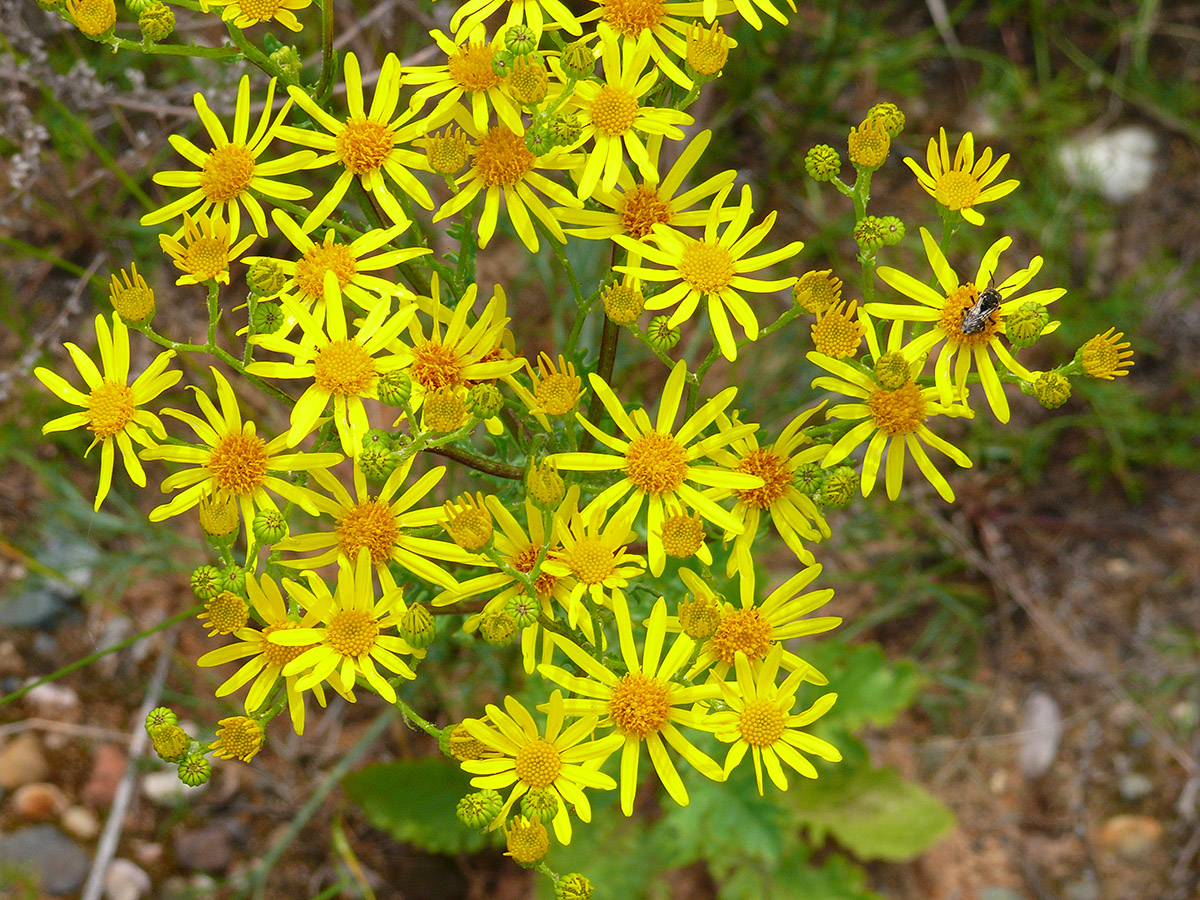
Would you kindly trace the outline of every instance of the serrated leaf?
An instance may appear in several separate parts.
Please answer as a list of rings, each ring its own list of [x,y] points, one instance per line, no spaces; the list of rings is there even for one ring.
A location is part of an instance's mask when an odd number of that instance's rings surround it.
[[[746,866],[736,872],[723,883],[718,894],[720,900],[761,900],[766,897],[775,900],[883,900],[882,896],[866,888],[866,872],[843,856],[835,854],[826,859],[821,867],[812,866],[799,852],[773,869]]]
[[[869,723],[881,727],[891,724],[900,712],[909,706],[925,683],[925,679],[912,661],[889,659],[878,644],[847,645],[836,641],[825,641],[805,648],[803,656],[830,679],[828,690],[838,693],[838,701],[821,721],[823,728],[835,727],[852,732]]]
[[[808,828],[813,844],[820,844],[827,834],[862,860],[906,861],[914,858],[938,841],[954,827],[954,816],[948,808],[919,784],[904,779],[892,768],[868,769],[862,768],[798,785],[788,794],[793,798],[796,822]]]
[[[451,854],[479,851],[489,842],[480,832],[465,827],[455,816],[457,801],[472,790],[468,775],[450,761],[440,757],[428,757],[420,759],[399,761],[368,766],[346,778],[344,788],[348,796],[359,805],[372,825],[391,834],[396,840],[415,845],[427,851]]]

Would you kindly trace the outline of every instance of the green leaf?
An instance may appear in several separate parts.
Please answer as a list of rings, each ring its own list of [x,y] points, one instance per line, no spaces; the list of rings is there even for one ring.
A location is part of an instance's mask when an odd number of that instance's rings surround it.
[[[862,860],[906,861],[914,858],[938,841],[954,827],[954,817],[948,808],[919,784],[905,780],[892,768],[869,769],[860,768],[796,785],[788,792],[794,803],[796,821],[809,829],[812,842],[818,846],[828,834]]]
[[[833,708],[820,720],[823,727],[836,727],[852,733],[868,723],[882,727],[892,723],[899,713],[910,705],[925,683],[925,678],[911,660],[889,660],[878,644],[861,644],[847,645],[837,641],[825,641],[806,647],[803,656],[829,678],[829,687],[821,689],[837,692],[838,699]]]
[[[345,791],[363,810],[371,824],[391,834],[396,840],[415,845],[427,851],[452,854],[478,851],[487,845],[488,840],[482,833],[467,828],[456,817],[455,810],[458,800],[474,790],[469,783],[469,776],[453,763],[441,756],[372,765],[350,775],[344,782]]]
[[[841,855],[834,854],[827,859],[822,867],[814,867],[798,852],[775,868],[752,866],[742,867],[723,883],[718,895],[721,900],[760,900],[766,896],[776,900],[884,900],[880,895],[866,888],[866,873],[859,867]]]

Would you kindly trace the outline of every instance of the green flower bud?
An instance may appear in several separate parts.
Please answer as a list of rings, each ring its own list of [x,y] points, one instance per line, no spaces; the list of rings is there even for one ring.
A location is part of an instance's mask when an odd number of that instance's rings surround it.
[[[156,707],[150,711],[146,719],[145,726],[148,731],[156,726],[171,725],[176,725],[178,722],[178,718],[174,711],[167,707]]]
[[[288,535],[288,527],[283,515],[276,509],[261,509],[255,516],[252,523],[252,531],[258,543],[265,545],[272,545],[278,543]]]
[[[281,305],[277,303],[259,300],[256,304],[252,320],[254,334],[275,334],[282,326],[286,317]]]
[[[531,28],[527,24],[519,23],[510,27],[504,34],[504,42],[508,50],[517,55],[531,54],[536,50],[538,42],[537,37]]]
[[[393,451],[379,447],[372,447],[364,446],[355,462],[371,485],[381,485],[388,479],[399,463],[397,454]]]
[[[877,120],[892,140],[903,131],[906,121],[905,115],[895,104],[888,102],[882,102],[874,105],[867,113],[867,119]]]
[[[502,49],[494,53],[492,59],[492,69],[496,76],[503,78],[507,76],[511,73],[515,57],[511,51]]]
[[[245,570],[235,565],[231,565],[221,571],[221,590],[229,591],[243,597],[246,596],[246,574]]]
[[[1016,349],[1024,349],[1036,342],[1049,322],[1050,317],[1046,307],[1035,302],[1027,302],[1004,318],[1005,333],[1010,344]]]
[[[503,647],[511,644],[519,631],[516,620],[506,612],[501,611],[484,614],[480,622],[480,634],[489,645],[497,647]]]
[[[549,127],[554,136],[556,144],[564,146],[572,144],[578,139],[582,131],[582,127],[576,115],[569,112],[559,112],[551,121]]]
[[[874,369],[875,379],[883,389],[891,391],[902,387],[912,381],[912,374],[910,362],[900,352],[893,352],[882,355],[876,362]]]
[[[204,755],[198,753],[187,757],[179,763],[178,776],[183,783],[189,786],[196,787],[208,781],[211,774],[211,765]]]
[[[827,475],[820,496],[822,502],[834,507],[843,507],[849,503],[858,489],[860,481],[858,472],[850,466],[838,466]]]
[[[460,822],[471,828],[483,829],[489,826],[500,813],[503,806],[503,801],[500,794],[495,789],[486,789],[466,795],[459,801],[456,807],[456,815]]]
[[[527,128],[523,139],[527,149],[536,156],[542,156],[558,145],[558,140],[549,126],[536,122]]]
[[[251,265],[246,276],[248,288],[259,297],[272,297],[278,294],[282,289],[287,280],[287,275],[278,260],[264,257],[259,259]]]
[[[565,484],[554,463],[547,460],[542,460],[531,465],[526,476],[526,490],[529,497],[539,509],[545,510],[557,507],[565,495]]]
[[[402,619],[399,628],[400,636],[412,647],[419,650],[428,647],[433,641],[436,635],[436,622],[428,608],[420,603],[414,603],[408,607]]]
[[[1037,399],[1045,408],[1054,409],[1062,406],[1070,397],[1072,392],[1070,381],[1064,376],[1058,373],[1051,372],[1039,373],[1032,385],[1032,392]]]
[[[479,383],[472,386],[468,393],[467,400],[467,406],[472,415],[481,420],[497,415],[503,407],[503,397],[496,386],[488,383]]]
[[[37,0],[38,5],[42,8],[48,11],[56,11],[62,8],[64,5],[65,0]]]
[[[505,611],[516,623],[519,628],[526,628],[536,623],[540,607],[536,599],[524,594],[519,594],[510,598],[506,604]]]
[[[797,467],[792,476],[792,484],[800,492],[806,494],[814,494],[820,491],[825,481],[825,471],[817,463],[806,463]]]
[[[139,16],[143,10],[154,2],[154,0],[125,0],[125,4],[129,11]]]
[[[586,41],[578,40],[567,45],[562,52],[560,62],[563,73],[569,78],[578,80],[590,77],[595,70],[596,55],[595,51]]]
[[[412,378],[406,373],[399,370],[382,374],[377,381],[377,392],[380,402],[396,407],[402,407],[409,400],[412,390]]]
[[[857,222],[854,231],[854,238],[862,249],[870,251],[876,250],[883,246],[888,234],[881,218],[873,216],[866,216],[865,218]]]
[[[559,879],[554,886],[555,900],[591,900],[593,893],[593,887],[589,879],[580,873],[571,873]]]
[[[677,613],[681,628],[684,634],[696,641],[705,641],[715,633],[720,624],[722,614],[720,605],[715,597],[706,595],[694,597],[685,594],[685,598],[678,603]]]
[[[222,589],[222,574],[216,567],[209,565],[202,565],[195,569],[191,576],[190,585],[197,598],[203,600],[209,600],[216,596]]]
[[[520,802],[521,812],[526,818],[538,820],[542,822],[550,822],[558,812],[560,804],[559,796],[554,789],[542,787],[544,788],[532,788],[523,795]]]
[[[166,4],[156,0],[145,7],[139,14],[138,21],[139,28],[146,41],[157,42],[164,40],[171,35],[175,27],[175,17],[173,12]]]
[[[892,216],[880,217],[880,222],[883,229],[883,243],[890,246],[897,244],[902,240],[905,234],[905,227],[902,221],[898,217]]]
[[[806,153],[804,164],[806,172],[815,180],[819,182],[828,182],[836,178],[840,173],[841,163],[840,156],[835,149],[827,145],[816,145]]]
[[[159,757],[168,762],[179,760],[187,753],[191,740],[185,731],[176,724],[164,724],[152,727],[148,729],[153,748]]]
[[[284,80],[289,80],[294,83],[298,83],[302,73],[302,62],[296,47],[292,45],[278,47],[270,53],[270,59],[278,65],[287,78]]]
[[[647,330],[647,336],[651,345],[660,350],[669,350],[676,346],[681,338],[681,332],[678,326],[671,327],[669,323],[670,317],[663,314],[652,319]]]

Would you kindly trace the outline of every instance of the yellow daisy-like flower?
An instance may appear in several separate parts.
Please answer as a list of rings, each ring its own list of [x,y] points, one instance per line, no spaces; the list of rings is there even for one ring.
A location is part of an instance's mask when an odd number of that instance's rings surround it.
[[[680,569],[685,583],[696,597],[710,595],[714,597],[720,618],[715,630],[705,641],[687,677],[694,678],[711,667],[710,679],[720,680],[725,677],[739,652],[755,664],[765,659],[773,648],[793,639],[826,632],[841,625],[842,618],[831,616],[804,618],[807,614],[825,605],[834,595],[832,588],[800,593],[822,573],[821,565],[810,565],[794,575],[773,591],[758,605],[743,593],[740,607],[722,601],[690,570]],[[807,661],[786,649],[782,652],[782,664],[788,670],[799,674],[802,679],[819,685],[828,684],[828,679]],[[668,618],[668,631],[683,631],[678,618]]]
[[[610,387],[594,373],[589,376],[591,384],[625,439],[602,432],[579,413],[576,418],[588,432],[615,453],[568,452],[555,454],[551,459],[563,470],[596,472],[619,471],[623,477],[589,503],[584,515],[611,508],[632,491],[632,495],[623,508],[621,516],[636,517],[645,502],[648,507],[648,554],[651,573],[660,575],[666,562],[662,536],[665,504],[691,509],[728,532],[741,533],[742,522],[701,492],[705,487],[742,490],[762,489],[764,482],[758,475],[736,472],[722,466],[694,464],[757,429],[757,424],[737,425],[697,441],[700,435],[736,397],[737,389],[731,386],[707,401],[676,430],[672,431],[682,400],[687,367],[681,360],[670,373],[661,397],[656,421],[652,423],[644,408],[627,413]],[[702,486],[700,491],[689,482]]]
[[[577,374],[573,363],[568,362],[560,354],[557,367],[547,354],[543,352],[538,357],[538,367],[537,371],[525,360],[525,368],[533,387],[532,392],[514,377],[508,377],[504,380],[513,390],[542,427],[548,432],[553,431],[548,416],[568,416],[576,410],[582,393],[582,381]]]
[[[437,467],[425,473],[411,485],[403,488],[415,459],[410,457],[396,468],[377,492],[371,492],[360,466],[353,467],[353,496],[331,472],[319,470],[313,472],[313,478],[330,496],[312,492],[311,500],[320,512],[333,518],[334,529],[287,536],[275,546],[281,552],[306,554],[300,558],[280,560],[282,565],[305,569],[317,569],[339,559],[356,560],[362,548],[368,549],[382,584],[389,592],[397,585],[388,565],[394,562],[424,581],[451,589],[460,589],[457,581],[434,560],[475,563],[478,558],[447,542],[416,536],[410,530],[440,524],[446,519],[441,506],[418,509],[412,508],[430,493],[445,474],[445,467]]]
[[[819,541],[832,534],[825,519],[811,498],[797,489],[792,480],[798,466],[821,461],[830,449],[828,443],[814,444],[802,429],[823,406],[823,404],[800,413],[787,424],[774,443],[762,448],[753,432],[742,436],[725,448],[715,450],[709,455],[726,469],[759,476],[763,482],[761,489],[713,489],[705,493],[717,503],[731,496],[737,500],[731,514],[742,523],[743,530],[734,536],[733,551],[728,559],[726,574],[740,573],[742,603],[747,603],[754,593],[755,571],[752,549],[763,513],[769,516],[778,534],[801,562],[811,566],[814,556],[804,545],[804,541]],[[722,430],[731,427],[732,423],[722,415],[717,421]]]
[[[997,308],[974,333],[965,333],[964,317],[978,302],[981,294],[992,282],[1000,256],[1012,243],[1012,238],[1004,237],[995,242],[982,257],[974,281],[963,283],[951,267],[931,234],[922,227],[921,233],[928,259],[942,290],[938,291],[899,270],[884,266],[877,270],[881,280],[919,304],[869,303],[863,308],[869,314],[899,321],[918,321],[931,323],[933,328],[915,338],[908,348],[912,358],[926,354],[939,343],[944,342],[935,365],[935,380],[941,405],[949,405],[957,393],[965,396],[966,382],[973,359],[989,406],[1000,423],[1008,423],[1010,416],[1009,405],[990,353],[994,354],[1007,370],[1025,381],[1033,381],[1033,374],[1018,362],[999,339],[1005,330],[1004,317],[1026,303],[1049,304],[1066,294],[1063,288],[1045,289],[1022,295],[1021,291],[1042,268],[1042,257],[1033,257],[1026,268],[1019,270],[995,287],[1002,299]],[[1046,335],[1058,327],[1052,322],[1042,333]]]
[[[343,69],[349,115],[343,121],[330,115],[297,86],[288,87],[291,97],[313,122],[326,130],[328,134],[282,125],[278,130],[279,136],[293,143],[312,148],[324,154],[311,161],[310,169],[337,164],[344,168],[331,188],[307,217],[301,227],[306,233],[328,218],[341,202],[354,178],[371,194],[396,225],[407,225],[409,220],[385,179],[385,173],[410,197],[426,209],[432,209],[433,203],[426,188],[409,169],[427,169],[426,155],[406,146],[427,131],[425,122],[411,123],[417,111],[409,109],[392,119],[398,104],[401,81],[401,66],[394,54],[388,54],[384,61],[369,110],[364,108],[363,83],[357,56],[351,52],[346,54]]]
[[[291,722],[296,733],[303,734],[305,724],[305,708],[302,692],[295,688],[299,675],[282,676],[283,667],[306,650],[307,646],[284,646],[270,642],[269,635],[277,631],[312,626],[318,622],[313,611],[307,611],[299,621],[289,618],[286,605],[278,585],[269,575],[247,575],[246,583],[249,600],[254,614],[263,627],[243,627],[233,634],[238,642],[207,652],[196,661],[200,667],[211,667],[245,659],[244,663],[215,690],[215,697],[221,698],[233,693],[253,680],[244,703],[246,713],[253,714],[263,706],[279,679],[283,677]],[[313,687],[313,692],[322,707],[326,704],[323,688],[318,684]],[[284,580],[285,589],[293,583]]]
[[[734,0],[731,4],[741,16],[757,30],[761,31],[763,26],[762,20],[758,14],[758,8],[781,24],[787,25],[787,17],[769,0]],[[717,15],[725,12],[719,0],[703,0],[703,14],[706,21],[712,23]],[[793,13],[797,11],[793,0],[787,0],[788,5]]]
[[[804,247],[802,242],[794,241],[777,250],[753,257],[746,255],[766,238],[777,218],[773,210],[761,223],[747,230],[751,209],[750,187],[744,185],[735,216],[718,237],[719,224],[724,220],[723,207],[731,189],[730,184],[717,195],[708,213],[703,239],[696,240],[669,226],[655,225],[652,238],[658,246],[650,247],[621,234],[612,238],[629,252],[643,254],[648,261],[666,267],[661,269],[642,266],[615,266],[615,270],[648,281],[679,283],[646,300],[646,308],[656,310],[678,305],[667,324],[673,328],[692,317],[701,300],[705,298],[715,341],[727,359],[736,360],[737,349],[726,311],[733,315],[750,341],[758,339],[759,327],[755,314],[740,292],[771,293],[785,289],[796,282],[796,276],[770,281],[753,279],[747,275],[795,256]]]
[[[162,412],[188,424],[205,446],[161,445],[141,450],[141,458],[187,464],[191,466],[168,477],[162,484],[162,492],[184,488],[174,498],[149,512],[150,521],[159,522],[195,507],[203,497],[231,495],[236,498],[242,513],[248,543],[253,546],[252,522],[257,509],[277,509],[268,489],[314,515],[318,513],[314,493],[274,474],[325,469],[337,464],[344,458],[338,453],[285,453],[287,434],[281,435],[268,442],[258,436],[253,422],[243,421],[233,390],[224,376],[213,367],[220,411],[204,393],[192,386],[204,419],[180,410],[167,409]]]
[[[219,217],[200,212],[194,219],[185,211],[182,241],[177,237],[165,234],[159,236],[160,247],[171,257],[176,267],[185,273],[176,280],[176,285],[195,284],[211,281],[229,284],[229,264],[234,261],[253,243],[255,235],[251,234],[231,246],[232,239],[230,227]]]
[[[309,690],[324,681],[352,699],[359,676],[388,703],[396,703],[397,697],[394,688],[379,671],[377,664],[405,679],[415,679],[413,669],[398,654],[424,657],[424,651],[415,649],[400,637],[382,633],[400,624],[407,609],[400,588],[386,589],[379,599],[375,600],[370,549],[362,547],[355,563],[340,558],[338,562],[338,577],[334,594],[314,573],[308,573],[309,591],[297,584],[288,591],[307,610],[313,612],[320,625],[275,631],[268,636],[269,642],[285,647],[308,646],[306,650],[283,666],[284,676],[306,673],[295,682],[297,691]]]
[[[311,190],[276,180],[277,176],[296,172],[309,166],[317,157],[311,150],[299,151],[272,161],[260,161],[261,156],[280,133],[281,123],[292,103],[287,101],[272,124],[271,116],[276,81],[271,79],[263,112],[253,134],[249,135],[250,113],[249,76],[242,76],[239,86],[231,138],[200,92],[193,95],[195,108],[214,148],[206,153],[185,137],[173,134],[167,139],[180,155],[197,167],[198,171],[168,171],[155,174],[153,181],[164,186],[192,188],[185,196],[141,218],[140,223],[145,226],[157,225],[189,212],[210,215],[228,221],[234,239],[240,234],[241,210],[244,206],[258,234],[267,236],[267,222],[262,206],[252,191],[269,199],[299,201],[312,196]]]
[[[407,289],[390,280],[371,274],[432,252],[429,248],[406,248],[374,253],[400,236],[410,223],[367,231],[349,243],[336,240],[334,229],[328,229],[320,242],[316,241],[283,211],[276,209],[271,213],[275,224],[301,255],[299,260],[276,260],[286,279],[280,293],[291,295],[311,311],[315,322],[320,326],[324,319],[324,277],[327,270],[334,273],[344,297],[365,311],[370,311],[383,300],[393,297],[411,299],[412,295]],[[267,257],[247,257],[244,262],[251,264]],[[284,325],[276,334],[290,330]]]
[[[850,301],[848,305],[844,303],[836,303],[818,315],[817,320],[811,327],[811,335],[816,351],[835,358],[844,358],[856,355],[862,340],[864,332],[862,325],[856,316],[857,301]]]
[[[695,642],[681,633],[664,653],[667,613],[665,601],[660,598],[645,625],[645,641],[640,658],[625,597],[619,589],[612,596],[622,658],[628,671],[621,676],[611,671],[571,641],[555,635],[555,643],[584,675],[574,675],[559,666],[545,665],[539,667],[540,674],[577,696],[564,701],[564,711],[567,716],[598,717],[600,727],[614,727],[623,740],[620,768],[620,796],[622,812],[632,815],[642,743],[646,744],[655,771],[670,796],[683,807],[689,804],[688,793],[667,751],[667,744],[702,775],[717,781],[724,780],[720,766],[693,745],[680,729],[705,730],[703,714],[692,709],[699,702],[718,698],[721,689],[714,683],[686,687],[675,680],[691,655]]]
[[[304,9],[311,5],[312,0],[202,0],[202,8],[209,6],[225,7],[221,18],[226,21],[231,21],[235,27],[244,29],[262,22],[276,21],[292,32],[302,31],[302,26],[293,11]]]
[[[552,820],[556,839],[563,845],[570,843],[572,832],[569,812],[573,811],[583,823],[591,822],[591,806],[583,789],[613,790],[617,781],[596,769],[624,743],[620,734],[610,734],[598,740],[588,740],[594,733],[598,720],[596,716],[581,717],[564,730],[564,703],[561,693],[555,690],[545,708],[546,718],[544,735],[538,728],[532,715],[515,698],[505,695],[504,710],[490,703],[486,707],[488,722],[469,718],[462,721],[469,734],[497,755],[487,759],[465,760],[460,764],[464,770],[475,775],[470,781],[475,788],[499,790],[513,786],[492,828],[502,826],[515,802],[531,790],[550,790],[559,797],[558,811]]]
[[[360,453],[362,438],[370,427],[363,398],[376,398],[378,376],[403,367],[406,361],[394,354],[378,356],[412,320],[416,310],[415,304],[406,304],[392,315],[389,304],[379,303],[369,312],[353,338],[349,336],[341,291],[334,272],[327,270],[324,276],[325,322],[323,327],[296,301],[286,298],[282,301],[299,323],[304,335],[302,344],[272,335],[257,336],[255,342],[266,349],[293,356],[293,363],[256,362],[246,367],[247,373],[273,378],[313,380],[291,410],[291,427],[287,434],[288,446],[295,446],[314,430],[332,398],[334,422],[345,454],[352,458]]]
[[[467,120],[472,123],[471,133],[477,137],[488,131],[489,109],[494,109],[499,123],[518,138],[525,133],[519,108],[505,91],[506,76],[498,75],[493,67],[494,57],[505,48],[500,40],[488,43],[484,26],[479,24],[463,31],[453,40],[439,30],[430,31],[430,36],[448,59],[445,65],[408,67],[404,79],[406,85],[422,85],[410,100],[410,110],[419,111],[432,98],[441,97],[428,118],[434,129],[455,116],[455,110],[461,100],[471,109]]]
[[[968,223],[978,226],[984,223],[984,217],[974,208],[978,205],[1008,196],[1019,185],[1019,181],[1010,179],[993,185],[1010,158],[1010,154],[1004,154],[992,163],[993,153],[990,147],[985,149],[976,161],[973,133],[965,133],[957,148],[952,165],[950,157],[945,129],[941,128],[938,139],[930,138],[927,153],[928,173],[910,156],[903,160],[917,177],[921,187],[941,205],[951,210],[959,212]]]
[[[556,534],[562,546],[548,555],[542,571],[560,579],[570,576],[575,579],[565,602],[558,598],[566,609],[570,628],[580,627],[592,643],[599,639],[589,624],[580,624],[586,609],[583,601],[585,593],[597,607],[609,604],[609,593],[627,587],[629,580],[645,572],[644,557],[626,552],[627,545],[637,538],[630,530],[632,515],[623,511],[604,522],[604,509],[598,508],[581,514],[576,508],[577,494],[568,493],[569,515],[565,507],[556,514]]]
[[[605,82],[581,81],[576,84],[570,102],[572,108],[579,109],[582,127],[577,146],[592,141],[593,146],[578,177],[577,195],[581,200],[590,197],[597,186],[610,193],[616,185],[626,151],[646,181],[657,182],[659,174],[637,132],[660,135],[681,141],[685,135],[678,126],[694,122],[689,114],[673,109],[641,106],[640,100],[653,89],[658,78],[657,69],[645,73],[651,57],[652,40],[647,34],[636,41],[622,40],[605,26],[601,31],[601,55]]]
[[[816,377],[812,385],[857,398],[860,402],[837,405],[826,412],[827,418],[863,420],[836,441],[822,462],[824,468],[838,464],[869,437],[861,474],[861,489],[864,497],[869,496],[874,487],[881,463],[885,459],[885,485],[889,499],[895,500],[899,494],[906,454],[910,452],[924,475],[945,500],[953,502],[954,494],[947,481],[931,461],[923,445],[933,447],[962,467],[971,467],[971,461],[963,452],[932,432],[925,423],[930,416],[973,417],[973,412],[965,406],[947,406],[939,403],[937,386],[920,388],[914,380],[921,364],[912,362],[912,344],[901,353],[910,368],[910,380],[895,389],[882,387],[877,380],[845,362],[813,352],[806,354],[810,361],[837,377]],[[898,327],[891,332],[889,354],[899,353],[899,331]],[[874,343],[874,328],[867,328],[868,340]],[[879,360],[878,348],[873,347],[874,357]]]
[[[464,391],[473,383],[509,376],[521,367],[522,360],[509,357],[503,349],[507,338],[506,295],[497,283],[493,296],[473,322],[469,321],[478,293],[477,285],[469,285],[451,311],[441,303],[440,283],[435,275],[433,282],[432,298],[418,298],[417,302],[422,310],[428,309],[433,319],[427,332],[419,315],[409,325],[409,343],[395,342],[391,348],[404,361],[413,383],[409,406],[414,412],[420,409],[427,393],[446,387]]]
[[[739,765],[749,750],[753,761],[759,794],[764,794],[763,767],[778,790],[787,791],[788,783],[781,761],[806,778],[818,778],[818,771],[803,754],[808,753],[830,762],[840,762],[843,756],[835,746],[800,730],[823,716],[835,703],[837,694],[826,693],[804,712],[792,713],[798,691],[803,679],[795,671],[780,685],[775,684],[782,650],[778,644],[761,664],[754,667],[743,653],[736,655],[736,685],[721,683],[722,697],[728,708],[711,715],[707,723],[720,741],[731,744],[723,768],[726,777]]]
[[[580,23],[599,19],[628,42],[636,41],[647,35],[651,38],[650,51],[657,68],[678,85],[690,90],[694,83],[678,63],[687,57],[686,36],[695,19],[704,13],[704,0],[692,2],[664,2],[660,0],[594,0],[599,5],[596,9],[580,17]],[[722,15],[735,9],[732,0],[717,0],[717,13]],[[736,41],[728,37],[729,47],[737,47]]]
[[[175,351],[161,352],[132,383],[128,383],[130,368],[128,330],[121,318],[114,314],[111,331],[103,316],[96,316],[95,327],[102,370],[74,342],[64,344],[87,388],[87,393],[78,390],[58,374],[44,367],[34,368],[34,375],[59,398],[84,410],[53,419],[43,426],[42,433],[47,434],[85,427],[95,436],[85,455],[99,443],[101,447],[101,470],[94,508],[97,512],[110,489],[116,449],[120,450],[124,467],[131,480],[140,487],[146,486],[146,477],[133,444],[150,447],[167,436],[159,416],[141,407],[178,382],[182,375],[179,371],[165,371]]]
[[[1107,332],[1095,336],[1085,343],[1078,353],[1083,370],[1089,376],[1094,378],[1108,380],[1127,375],[1133,366],[1131,344],[1120,340],[1125,334],[1118,332],[1114,334],[1115,328],[1110,328]]]
[[[573,13],[559,0],[510,0],[506,21],[500,30],[505,33],[514,25],[524,23],[533,31],[536,40],[540,40],[548,16],[553,22],[552,26],[563,30],[572,35],[578,36],[582,34],[582,26]],[[453,13],[450,22],[450,30],[457,34],[472,31],[482,24],[495,12],[505,5],[506,0],[468,0]]]
[[[246,762],[250,761],[262,747],[264,736],[261,724],[257,721],[243,716],[224,718],[219,721],[215,740],[211,748],[213,757],[225,759],[236,759]]]
[[[487,128],[479,128],[467,117],[458,117],[459,124],[474,140],[469,169],[455,180],[460,187],[457,194],[442,206],[434,218],[434,223],[459,212],[483,193],[483,210],[477,215],[476,228],[480,247],[486,247],[494,234],[502,197],[509,218],[519,238],[531,252],[537,252],[540,242],[530,211],[557,242],[567,243],[558,220],[534,189],[560,206],[581,208],[583,203],[564,187],[550,180],[540,172],[571,168],[577,165],[578,158],[570,153],[554,151],[539,158],[529,150],[519,132],[514,131],[505,123]]]
[[[591,198],[609,210],[563,208],[555,211],[561,222],[582,227],[564,229],[566,233],[588,239],[605,240],[625,235],[637,241],[644,241],[651,237],[654,226],[659,224],[679,228],[705,225],[709,215],[708,209],[692,209],[698,202],[715,194],[734,181],[737,172],[728,170],[705,180],[694,188],[678,193],[711,140],[712,132],[707,130],[698,133],[686,146],[661,181],[636,181],[627,164],[622,161],[614,190],[605,190],[599,186],[591,192]],[[646,152],[652,166],[657,173],[663,141],[663,135],[653,134],[647,138]],[[720,214],[726,221],[736,216],[736,209],[722,207]],[[641,260],[641,252],[631,251],[626,264],[637,265]]]

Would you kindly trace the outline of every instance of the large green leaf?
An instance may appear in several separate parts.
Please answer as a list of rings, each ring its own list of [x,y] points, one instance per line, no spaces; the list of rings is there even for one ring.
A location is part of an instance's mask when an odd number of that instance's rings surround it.
[[[723,882],[718,897],[722,900],[761,900],[766,897],[775,900],[884,900],[881,896],[866,888],[866,876],[863,870],[842,856],[834,854],[824,861],[824,865],[818,868],[804,858],[804,853],[797,853],[776,867],[770,868],[749,865],[742,867]]]
[[[821,721],[824,726],[833,726],[853,733],[867,723],[882,727],[891,724],[899,713],[910,705],[926,681],[912,661],[889,659],[878,644],[845,644],[838,641],[825,641],[805,647],[801,652],[803,657],[814,664],[830,681],[828,688],[821,689],[837,692],[837,703]]]
[[[479,832],[462,826],[455,814],[456,804],[461,797],[473,791],[468,776],[456,765],[440,756],[371,765],[350,775],[344,782],[344,790],[363,810],[371,824],[390,833],[396,840],[415,845],[428,851],[451,854],[477,851],[487,845],[487,838]]]
[[[938,841],[954,827],[954,816],[948,808],[919,784],[905,780],[893,768],[859,769],[795,785],[790,793],[798,823],[809,829],[813,843],[819,845],[828,834],[862,860],[906,861],[914,858]]]

